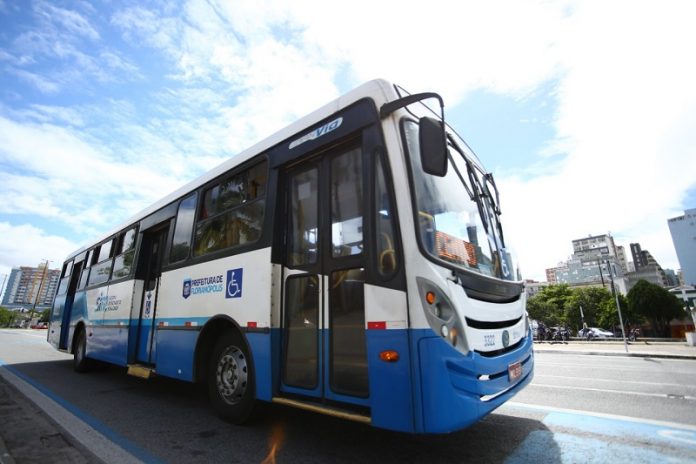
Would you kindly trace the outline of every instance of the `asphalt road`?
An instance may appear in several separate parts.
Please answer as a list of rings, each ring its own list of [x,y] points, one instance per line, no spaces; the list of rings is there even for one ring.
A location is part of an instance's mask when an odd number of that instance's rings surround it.
[[[634,462],[696,462],[696,361],[541,353],[536,354],[536,375],[533,383],[506,405],[465,431],[443,436],[414,436],[381,430],[354,423],[276,405],[261,404],[252,423],[237,427],[218,420],[203,394],[191,385],[157,377],[148,381],[127,376],[124,369],[109,366],[84,375],[72,372],[71,357],[55,351],[45,341],[45,332],[0,330],[0,373],[3,379],[19,379],[17,385],[54,419],[60,426],[52,436],[74,446],[67,451],[83,456],[84,463],[96,461],[90,450],[104,462],[275,462],[333,462],[360,463],[447,462]],[[77,462],[76,458],[58,458],[54,452],[41,462]],[[0,436],[8,431],[0,420]],[[81,445],[72,435],[81,437]]]

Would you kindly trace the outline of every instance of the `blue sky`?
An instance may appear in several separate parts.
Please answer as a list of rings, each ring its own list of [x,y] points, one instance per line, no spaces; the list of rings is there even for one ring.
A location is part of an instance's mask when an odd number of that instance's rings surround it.
[[[427,3],[356,1],[344,5],[299,1],[0,1],[0,277],[18,265],[35,265],[47,258],[57,268],[65,255],[178,187],[305,114],[367,80],[383,76],[414,92],[437,91],[445,98],[447,117],[495,174],[501,192],[505,233],[516,249],[524,276],[544,281],[544,271],[570,256],[572,239],[611,232],[620,245],[638,242],[665,267],[679,269],[666,221],[696,204],[696,65],[691,57],[696,39],[694,2],[585,2],[563,1],[455,2],[434,0]]]

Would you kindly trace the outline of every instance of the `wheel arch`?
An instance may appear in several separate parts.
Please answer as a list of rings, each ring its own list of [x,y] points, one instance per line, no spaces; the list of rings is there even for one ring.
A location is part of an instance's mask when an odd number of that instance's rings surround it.
[[[76,324],[73,330],[69,335],[69,339],[68,346],[70,346],[69,354],[75,354],[75,345],[76,339],[75,335],[79,333],[79,331],[86,331],[86,325],[84,321],[80,319]],[[86,337],[85,341],[86,343],[87,339]]]
[[[218,315],[207,321],[201,331],[196,344],[193,369],[193,378],[195,383],[202,384],[206,382],[208,370],[208,362],[214,349],[216,341],[226,332],[236,332],[240,335],[250,359],[253,369],[254,358],[251,348],[244,331],[235,319],[226,315]]]

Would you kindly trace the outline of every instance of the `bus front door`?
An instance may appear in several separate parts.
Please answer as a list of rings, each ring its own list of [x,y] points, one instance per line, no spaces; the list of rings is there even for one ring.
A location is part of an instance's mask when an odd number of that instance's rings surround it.
[[[157,300],[161,274],[162,258],[168,229],[166,226],[144,231],[139,254],[142,266],[138,265],[143,271],[144,286],[141,300],[136,339],[136,362],[146,364],[153,364],[155,357],[155,336]]]
[[[62,311],[61,318],[59,345],[59,349],[68,350],[68,344],[73,303],[80,276],[80,272],[84,263],[85,262],[79,262],[74,264],[72,271],[66,296]],[[51,331],[53,331],[53,327],[51,327]]]
[[[357,142],[337,147],[322,156],[287,169],[285,173],[286,211],[285,252],[283,272],[281,366],[281,392],[367,406],[368,387],[364,292],[365,272],[365,253],[363,245],[363,211],[364,207],[362,153],[361,145]]]

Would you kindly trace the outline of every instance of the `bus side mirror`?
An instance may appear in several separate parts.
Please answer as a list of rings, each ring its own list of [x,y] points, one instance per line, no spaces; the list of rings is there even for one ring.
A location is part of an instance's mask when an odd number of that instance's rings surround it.
[[[436,119],[428,117],[422,117],[419,121],[419,139],[421,162],[424,172],[439,177],[443,177],[447,174],[448,158],[448,154],[444,128],[442,122]]]

